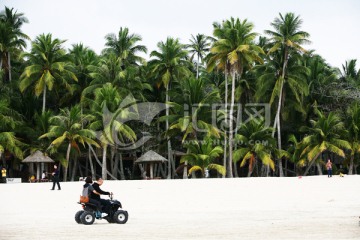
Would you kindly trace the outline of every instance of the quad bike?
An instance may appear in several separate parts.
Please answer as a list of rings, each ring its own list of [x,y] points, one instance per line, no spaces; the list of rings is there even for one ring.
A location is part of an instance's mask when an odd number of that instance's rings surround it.
[[[83,210],[78,211],[75,215],[75,221],[80,224],[89,225],[93,224],[95,220],[96,219],[100,219],[98,220],[104,219],[111,223],[125,224],[127,222],[128,218],[128,213],[126,210],[122,210],[122,206],[120,202],[118,200],[114,200],[112,193],[110,196],[110,203],[106,210],[101,212],[101,216],[96,216],[96,212],[97,210],[96,205],[88,202],[87,203],[83,203],[77,202],[82,205]],[[102,215],[107,215],[103,217],[102,216]]]

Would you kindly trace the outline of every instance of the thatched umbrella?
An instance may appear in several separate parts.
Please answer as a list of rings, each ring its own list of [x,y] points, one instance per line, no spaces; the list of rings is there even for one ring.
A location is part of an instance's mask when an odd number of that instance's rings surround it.
[[[152,179],[154,175],[153,171],[153,167],[154,163],[163,163],[168,161],[167,159],[155,152],[151,150],[150,150],[147,152],[135,161],[135,163],[151,164],[150,165],[150,178]]]
[[[41,151],[37,150],[37,151],[25,158],[22,162],[25,163],[37,163],[37,179],[40,179],[40,163],[54,163],[54,160],[53,160],[49,157],[45,155]]]

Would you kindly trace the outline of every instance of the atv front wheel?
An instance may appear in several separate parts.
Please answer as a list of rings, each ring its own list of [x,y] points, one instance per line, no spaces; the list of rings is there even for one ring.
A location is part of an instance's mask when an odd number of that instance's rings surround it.
[[[128,213],[127,211],[119,210],[117,211],[116,211],[113,217],[115,223],[121,224],[125,224],[128,220]]]
[[[81,224],[82,223],[80,217],[84,212],[85,211],[82,210],[78,211],[75,215],[75,221],[79,224]]]
[[[81,222],[85,225],[90,225],[94,223],[95,219],[95,215],[91,212],[84,211],[82,215],[80,217]]]

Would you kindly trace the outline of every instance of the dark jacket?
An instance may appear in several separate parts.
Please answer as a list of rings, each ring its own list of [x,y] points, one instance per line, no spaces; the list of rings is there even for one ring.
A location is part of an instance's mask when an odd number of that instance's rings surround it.
[[[59,173],[60,175],[59,169],[55,169],[53,173],[54,173],[53,177],[55,180],[59,180]]]
[[[101,190],[99,184],[96,182],[95,181],[92,185],[95,191],[103,195],[110,195],[110,192],[108,192]],[[92,191],[91,196],[92,199],[96,199],[100,200],[100,195],[94,194]]]

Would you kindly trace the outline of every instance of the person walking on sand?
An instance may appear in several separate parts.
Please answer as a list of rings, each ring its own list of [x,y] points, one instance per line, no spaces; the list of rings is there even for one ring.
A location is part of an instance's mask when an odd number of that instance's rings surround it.
[[[52,173],[53,177],[53,186],[51,190],[54,190],[55,188],[55,184],[57,184],[58,188],[58,190],[62,190],[61,189],[59,181],[59,171],[56,165],[54,165],[54,172]]]
[[[328,177],[332,177],[332,164],[330,159],[329,158],[326,164],[326,166],[328,173]]]

